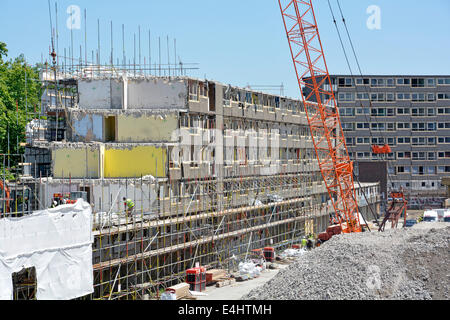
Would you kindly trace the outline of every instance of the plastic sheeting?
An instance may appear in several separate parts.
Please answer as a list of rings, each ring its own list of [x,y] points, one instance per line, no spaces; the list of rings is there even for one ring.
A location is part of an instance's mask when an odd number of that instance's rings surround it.
[[[36,299],[41,300],[68,300],[87,295],[93,292],[92,244],[93,240],[91,215],[92,211],[89,204],[80,199],[74,205],[66,205],[55,208],[36,212],[31,215],[20,218],[8,218],[0,219],[0,300],[9,300],[13,299],[13,291],[12,274],[26,268],[35,267],[37,286]]]

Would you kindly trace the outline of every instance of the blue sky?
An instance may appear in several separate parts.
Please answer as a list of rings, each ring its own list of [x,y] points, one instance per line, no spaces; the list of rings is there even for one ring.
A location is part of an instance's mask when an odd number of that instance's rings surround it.
[[[206,0],[174,0],[170,1],[140,0],[117,1],[113,0],[58,0],[59,15],[60,51],[70,46],[70,32],[65,26],[68,15],[65,11],[69,5],[78,5],[82,11],[86,8],[88,17],[88,52],[97,47],[97,18],[101,19],[102,61],[107,61],[110,50],[109,23],[113,20],[115,57],[121,57],[121,25],[125,23],[127,56],[133,57],[133,34],[137,32],[140,24],[142,35],[142,55],[148,55],[148,28],[152,33],[153,58],[157,55],[157,37],[161,35],[164,49],[166,36],[177,39],[177,52],[184,62],[198,62],[200,70],[191,72],[192,76],[217,80],[223,83],[243,86],[250,85],[285,85],[287,95],[295,97],[299,95],[284,29],[277,0],[230,0],[226,1]],[[446,0],[340,0],[364,74],[450,74],[450,1]],[[23,52],[30,62],[40,62],[42,54],[46,57],[50,43],[48,0],[1,0],[0,23],[0,40],[7,43],[11,58]],[[349,73],[326,0],[313,0],[330,73]],[[372,4],[381,8],[381,30],[369,30],[365,24],[369,16],[365,11]],[[79,56],[79,46],[84,43],[84,19],[80,30],[74,30],[75,46],[75,57]],[[336,0],[330,0],[337,15]],[[163,51],[163,63],[167,60],[166,50]],[[54,14],[54,0],[52,0],[52,14]],[[173,57],[173,43],[170,50]]]

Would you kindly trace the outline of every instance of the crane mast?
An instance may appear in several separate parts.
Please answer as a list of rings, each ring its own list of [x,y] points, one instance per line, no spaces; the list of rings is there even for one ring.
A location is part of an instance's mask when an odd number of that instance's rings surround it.
[[[344,233],[358,232],[362,231],[360,222],[353,177],[353,164],[349,156],[334,94],[320,38],[313,6],[311,0],[278,0],[280,7],[292,57],[304,107],[309,125],[312,138],[321,173],[334,209],[335,222],[340,224]]]

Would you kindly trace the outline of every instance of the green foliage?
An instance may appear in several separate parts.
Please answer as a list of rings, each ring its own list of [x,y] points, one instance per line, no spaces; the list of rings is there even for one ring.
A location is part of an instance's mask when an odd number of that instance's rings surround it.
[[[39,106],[40,98],[42,90],[39,80],[39,73],[36,67],[32,67],[26,63],[23,54],[13,60],[4,61],[2,57],[6,57],[8,51],[5,43],[0,42],[0,154],[22,154],[24,149],[19,146],[21,142],[25,142],[25,129],[27,118],[26,114],[28,105],[28,111],[34,110],[34,106]],[[11,167],[15,167],[20,160],[20,157],[9,157]],[[0,160],[0,167],[3,167],[3,156]],[[8,146],[8,135],[9,137],[9,149]],[[7,166],[9,163],[5,161]]]
[[[0,61],[2,61],[3,56],[7,56],[8,51],[6,47],[6,44],[0,41]]]

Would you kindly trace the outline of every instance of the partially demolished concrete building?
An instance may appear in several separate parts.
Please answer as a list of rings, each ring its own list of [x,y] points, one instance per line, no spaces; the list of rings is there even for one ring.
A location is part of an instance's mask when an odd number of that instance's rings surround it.
[[[92,76],[58,76],[56,83],[52,74],[43,73],[42,79],[47,86],[42,101],[46,119],[38,122],[29,130],[26,151],[26,167],[24,180],[34,183],[35,200],[32,209],[44,209],[51,206],[56,194],[83,192],[92,207],[94,234],[93,255],[94,293],[88,297],[96,299],[145,299],[158,296],[163,288],[184,280],[185,271],[196,264],[231,270],[253,250],[268,246],[283,248],[299,242],[304,235],[323,231],[329,224],[331,207],[314,152],[306,116],[300,101],[222,84],[218,82],[182,77],[177,78],[141,76],[105,72]],[[366,197],[361,196],[362,187],[375,213],[379,204],[379,184],[356,185],[362,214],[371,220]],[[128,217],[124,212],[124,197],[136,203],[133,215]]]

